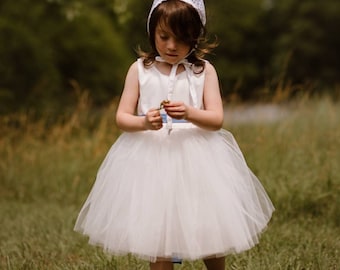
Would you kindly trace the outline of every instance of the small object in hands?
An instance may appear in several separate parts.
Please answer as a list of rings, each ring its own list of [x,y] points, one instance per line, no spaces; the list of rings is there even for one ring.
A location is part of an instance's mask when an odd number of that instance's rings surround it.
[[[165,107],[163,106],[170,103],[170,101],[168,100],[163,100],[160,104],[159,110],[163,109]]]

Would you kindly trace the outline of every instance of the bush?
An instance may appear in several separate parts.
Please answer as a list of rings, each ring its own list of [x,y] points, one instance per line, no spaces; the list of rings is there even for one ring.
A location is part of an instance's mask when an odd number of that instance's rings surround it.
[[[125,46],[121,35],[116,31],[113,20],[108,16],[98,9],[83,5],[75,6],[70,3],[66,4],[61,1],[35,1],[31,2],[23,0],[20,5],[12,1],[5,1],[1,3],[0,16],[0,39],[7,41],[0,44],[0,75],[1,79],[0,86],[0,113],[6,113],[16,111],[20,108],[25,109],[31,108],[42,112],[59,110],[61,104],[66,105],[74,104],[75,100],[71,82],[75,82],[83,88],[89,89],[95,103],[100,104],[109,101],[121,91],[128,65],[131,61],[132,49]]]

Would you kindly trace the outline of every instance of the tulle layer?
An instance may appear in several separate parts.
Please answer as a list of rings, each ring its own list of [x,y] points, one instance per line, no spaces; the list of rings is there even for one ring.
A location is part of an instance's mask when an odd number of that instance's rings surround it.
[[[167,258],[176,257],[193,260],[210,256],[222,256],[229,253],[247,250],[257,244],[259,234],[265,229],[274,209],[272,204],[261,184],[249,169],[237,144],[231,134],[224,130],[210,132],[197,128],[175,129],[168,136],[168,131],[164,128],[161,130],[122,134],[109,151],[99,170],[95,184],[79,215],[75,229],[88,236],[91,244],[100,245],[108,252],[120,255],[130,253],[154,262],[157,257]]]

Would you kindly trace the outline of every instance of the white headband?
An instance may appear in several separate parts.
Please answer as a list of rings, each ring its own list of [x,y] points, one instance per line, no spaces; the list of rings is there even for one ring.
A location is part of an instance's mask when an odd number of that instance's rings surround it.
[[[204,0],[180,0],[187,3],[191,5],[198,11],[202,24],[205,25],[206,23],[206,14],[205,9]],[[151,16],[155,8],[163,2],[168,1],[166,0],[154,0],[148,17],[147,26],[147,30],[149,34],[149,25]]]

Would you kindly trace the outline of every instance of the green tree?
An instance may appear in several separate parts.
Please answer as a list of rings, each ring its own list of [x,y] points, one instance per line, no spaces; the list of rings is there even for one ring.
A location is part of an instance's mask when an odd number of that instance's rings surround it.
[[[270,39],[268,39],[268,29],[269,11],[264,5],[262,0],[231,0],[227,1],[206,1],[208,17],[208,30],[217,36],[219,42],[219,46],[215,51],[216,56],[212,57],[212,61],[215,63],[221,82],[223,94],[228,95],[233,92],[243,98],[249,98],[255,95],[256,89],[259,85],[263,85],[264,80],[268,75],[268,68],[272,49]]]
[[[23,106],[29,106],[56,93],[60,80],[59,74],[53,63],[54,62],[53,51],[48,42],[50,34],[49,31],[42,31],[41,25],[41,20],[44,16],[44,3],[40,1],[32,5],[27,1],[21,1],[21,6],[11,1],[2,1],[0,5],[0,36],[1,40],[0,47],[0,112],[6,112],[13,109],[15,110]],[[47,29],[49,25],[45,25]]]
[[[124,37],[118,32],[113,7],[95,6],[91,6],[91,2],[42,0],[36,1],[20,0],[20,3],[7,0],[3,0],[0,4],[0,37],[2,41],[0,45],[0,112],[4,113],[22,108],[49,108],[54,107],[59,110],[61,104],[72,104],[72,95],[70,81],[75,80],[84,88],[89,90],[95,103],[100,104],[109,100],[121,92],[125,74],[128,66],[132,59],[133,49],[126,46]],[[97,5],[100,2],[94,1]]]
[[[133,49],[127,47],[123,39],[113,25],[109,18],[97,10],[86,7],[82,12],[73,19],[64,22],[56,36],[54,43],[58,67],[64,79],[64,86],[67,87],[69,80],[75,80],[80,83],[82,87],[87,88],[91,91],[94,101],[99,104],[108,101],[121,92],[124,80],[124,76],[131,61]]]
[[[135,49],[139,46],[147,50],[149,44],[148,39],[146,23],[147,23],[147,17],[152,4],[152,0],[143,1],[137,0],[129,0],[125,1],[119,0],[114,0],[114,8],[117,15],[119,25],[121,33],[125,36],[125,41],[127,45]]]
[[[340,37],[337,29],[340,24],[339,9],[340,11],[340,2],[336,0],[329,0],[325,1],[319,0],[310,0],[298,1],[288,0],[286,1],[277,1],[274,7],[276,30],[279,34],[275,40],[275,51],[273,55],[272,70],[277,73],[282,67],[284,62],[289,61],[286,70],[286,76],[296,83],[318,83],[324,89],[339,82],[340,74],[340,55],[339,51],[340,45]]]

